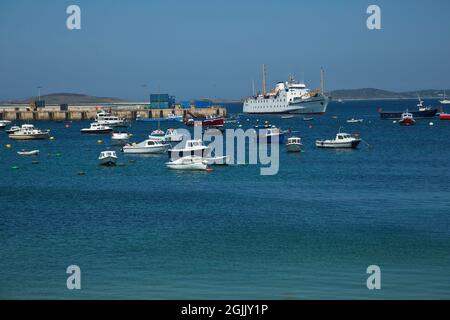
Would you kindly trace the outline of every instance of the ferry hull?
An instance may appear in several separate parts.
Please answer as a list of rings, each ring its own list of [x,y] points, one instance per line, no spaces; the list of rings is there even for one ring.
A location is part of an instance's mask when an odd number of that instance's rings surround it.
[[[329,98],[320,98],[320,99],[304,101],[296,103],[291,103],[287,105],[283,106],[264,106],[263,108],[259,108],[250,104],[244,104],[243,112],[249,114],[293,114],[316,115],[321,115],[325,114],[330,100]]]

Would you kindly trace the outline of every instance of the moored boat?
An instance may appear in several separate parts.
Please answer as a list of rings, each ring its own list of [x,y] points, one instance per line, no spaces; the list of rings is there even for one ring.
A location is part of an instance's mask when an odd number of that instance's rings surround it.
[[[302,141],[301,143],[301,138],[297,137],[290,137],[287,142],[286,145],[287,151],[290,152],[300,152],[303,146]]]
[[[419,98],[419,103],[417,104],[418,110],[414,111],[410,111],[410,112],[416,120],[417,119],[423,119],[432,118],[436,116],[440,109],[439,108],[435,108],[429,107],[424,106],[424,101]],[[378,111],[382,120],[397,120],[401,119],[402,115],[405,111],[384,111],[380,108]]]
[[[89,128],[84,128],[80,130],[82,132],[80,133],[93,134],[105,134],[109,133],[113,131],[112,127],[103,125],[96,122],[92,123],[91,123]]]
[[[450,114],[445,113],[441,113],[439,117],[440,117],[440,120],[450,120]]]
[[[360,118],[361,119],[350,118],[352,119],[348,119],[347,122],[348,123],[361,123],[365,120]]]
[[[155,139],[148,139],[141,142],[137,143],[126,144],[122,149],[123,152],[129,154],[158,154],[165,153],[168,149],[170,146],[170,144],[164,144],[161,140]]]
[[[167,116],[168,117],[150,118],[145,118],[140,115],[139,114],[136,118],[136,121],[149,122],[181,122],[183,121],[183,117],[182,116],[178,116],[172,113]]]
[[[165,132],[163,130],[157,129],[158,130],[153,130],[149,136],[147,137],[150,139],[156,140],[165,141]]]
[[[408,112],[403,113],[399,122],[400,125],[406,126],[410,126],[415,124],[415,120],[414,119],[413,114],[407,111]]]
[[[17,152],[18,155],[27,156],[32,156],[39,155],[40,151],[38,150],[33,150],[27,151],[23,149],[22,150]]]
[[[224,118],[216,116],[211,116],[204,119],[189,119],[185,122],[186,126],[194,126],[213,127],[223,127],[225,122]]]
[[[203,140],[187,140],[185,145],[183,148],[179,149],[169,149],[168,151],[169,159],[173,159],[172,160],[180,158],[187,156],[191,156],[206,157],[209,147],[204,145],[202,141]]]
[[[131,137],[132,135],[128,133],[124,132],[113,132],[111,138],[112,142],[116,144],[123,144],[127,142]]]
[[[280,129],[274,126],[270,127],[266,127],[262,129],[261,128],[257,134],[257,140],[258,142],[267,143],[273,143],[271,142],[278,143],[283,143],[285,138],[285,132],[284,132]]]
[[[200,171],[204,171],[208,169],[207,161],[202,158],[203,157],[188,155],[190,156],[185,156],[175,160],[172,160],[168,162],[166,162],[166,166],[171,169],[178,170]]]
[[[164,136],[166,142],[180,142],[184,139],[184,135],[180,134],[177,130],[173,128],[168,128]]]
[[[8,135],[9,138],[15,140],[41,140],[48,139],[50,138],[49,131],[39,130],[41,129],[36,129],[33,125],[29,124],[23,124],[19,130],[16,130]]]
[[[339,132],[338,134],[337,132],[335,139],[323,140],[317,140],[316,143],[316,147],[321,148],[348,148],[355,149],[359,145],[362,140],[358,138],[356,138],[351,135],[347,133],[343,133]]]
[[[116,116],[114,116],[110,113],[105,111],[106,110],[101,110],[96,114],[96,118],[95,120],[98,124],[111,127],[124,127],[128,126],[128,123],[126,119],[123,119]]]
[[[5,127],[11,123],[11,121],[7,120],[0,120],[0,129],[4,129]]]
[[[100,154],[98,159],[101,165],[109,166],[113,166],[116,165],[117,157],[116,152],[114,151],[108,150],[106,151],[102,151]]]

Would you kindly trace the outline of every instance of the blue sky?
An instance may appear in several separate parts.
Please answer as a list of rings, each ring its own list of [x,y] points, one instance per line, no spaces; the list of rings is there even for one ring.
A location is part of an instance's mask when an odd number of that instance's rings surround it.
[[[1,0],[0,5],[0,100],[23,98],[37,94],[36,86],[43,86],[42,93],[73,92],[102,96],[113,96],[131,100],[142,100],[146,92],[168,92],[180,99],[199,98],[238,98],[251,94],[253,78],[258,88],[261,82],[261,63],[268,65],[268,84],[285,80],[290,72],[314,87],[319,86],[319,70],[322,65],[326,70],[326,87],[330,89],[373,87],[391,90],[409,90],[450,87],[450,0],[397,1],[323,0],[308,1],[200,0],[179,1],[169,0],[159,1],[117,0],[49,1]],[[380,5],[382,12],[382,31],[369,31],[366,27],[366,9],[371,4]],[[81,7],[81,30],[67,30],[66,25],[66,7],[75,3]]]

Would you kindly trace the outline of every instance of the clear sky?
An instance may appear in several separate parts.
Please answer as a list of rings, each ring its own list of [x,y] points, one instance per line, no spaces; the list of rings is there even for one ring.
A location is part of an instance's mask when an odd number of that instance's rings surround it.
[[[50,1],[0,0],[0,100],[25,98],[37,94],[36,86],[43,86],[42,93],[71,92],[102,96],[112,96],[132,100],[142,100],[146,92],[166,92],[176,95],[178,99],[203,98],[239,98],[251,94],[253,78],[258,89],[261,84],[261,63],[268,65],[268,84],[286,80],[289,72],[312,87],[319,87],[319,72],[321,65],[326,69],[326,89],[374,87],[391,90],[409,90],[450,87],[450,0],[391,1],[331,0],[288,1],[240,0],[141,0],[92,0],[74,1],[58,0]],[[380,5],[382,12],[382,31],[369,31],[366,26],[366,9],[371,4]],[[66,8],[73,3],[81,7],[81,30],[67,30],[66,25]]]

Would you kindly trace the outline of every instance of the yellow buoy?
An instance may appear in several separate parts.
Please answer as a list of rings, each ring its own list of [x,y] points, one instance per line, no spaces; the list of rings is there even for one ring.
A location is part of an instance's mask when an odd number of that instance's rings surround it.
[[[99,144],[102,144],[104,142],[101,140],[97,140],[98,145]]]
[[[5,147],[9,149],[10,147],[11,149],[11,145],[10,144],[6,144]]]

